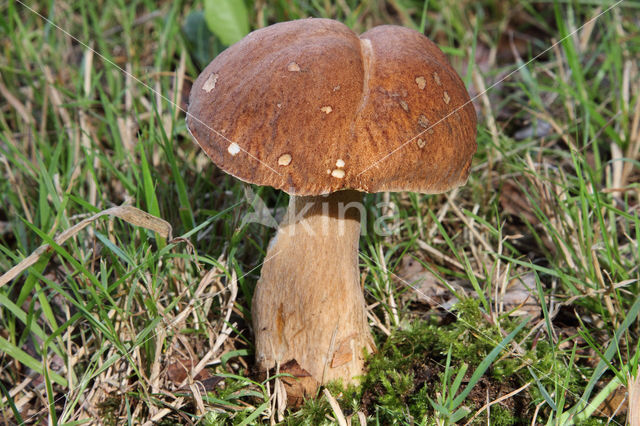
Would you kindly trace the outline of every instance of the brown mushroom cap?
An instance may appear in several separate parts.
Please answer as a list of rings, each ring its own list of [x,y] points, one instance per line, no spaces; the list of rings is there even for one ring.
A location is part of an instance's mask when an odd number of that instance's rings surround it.
[[[191,91],[187,125],[194,138],[211,159],[224,171],[246,182],[274,187],[295,195],[317,195],[348,189],[366,192],[399,191],[434,193],[445,191],[465,183],[469,173],[471,159],[476,150],[476,115],[463,83],[438,47],[419,32],[396,26],[379,26],[359,36],[344,25],[334,20],[312,18],[276,24],[253,32],[223,52],[208,65],[195,82]]]

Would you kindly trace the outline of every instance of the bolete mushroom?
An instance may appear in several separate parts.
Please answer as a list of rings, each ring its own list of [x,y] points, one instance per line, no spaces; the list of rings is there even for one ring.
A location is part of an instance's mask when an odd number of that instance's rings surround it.
[[[362,194],[386,191],[442,192],[466,183],[476,145],[476,115],[463,83],[438,47],[417,31],[395,26],[379,26],[359,36],[340,22],[326,19],[306,19],[277,24],[255,31],[220,54],[208,65],[195,82],[191,92],[187,123],[193,138],[220,169],[246,182],[274,187],[291,194],[289,209],[269,247],[251,304],[257,368],[262,371],[278,368],[300,379],[287,381],[289,396],[294,399],[313,394],[318,386],[336,378],[349,383],[363,373],[364,353],[375,350],[368,324],[363,291],[359,278],[358,253]]]

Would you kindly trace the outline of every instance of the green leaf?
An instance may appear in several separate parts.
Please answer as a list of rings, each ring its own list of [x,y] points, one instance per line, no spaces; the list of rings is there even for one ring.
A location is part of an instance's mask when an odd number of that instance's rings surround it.
[[[451,423],[456,423],[472,411],[469,408],[465,407],[461,407],[461,408],[451,415],[449,419]]]
[[[434,409],[436,411],[442,415],[442,416],[446,417],[449,415],[450,411],[438,402],[434,401],[429,397],[427,395],[427,398],[430,403]]]
[[[249,351],[246,349],[239,349],[241,350],[236,350],[228,352],[222,355],[220,359],[221,359],[221,363],[223,367],[227,365],[226,364],[229,360],[230,359],[239,356],[245,356],[249,355]]]
[[[15,405],[13,399],[13,398],[1,382],[0,383],[0,390],[5,398],[10,407],[17,422],[17,424],[25,424],[21,416],[19,411]]]
[[[468,364],[464,363],[460,369],[452,385],[451,386],[449,397],[452,401],[459,388],[465,375],[468,368]]]
[[[216,53],[221,47],[216,48],[216,43],[221,44],[209,29],[205,19],[203,11],[192,11],[186,18],[182,28],[184,34],[191,47],[190,50],[195,58],[198,66],[203,69],[216,55]]]
[[[554,412],[558,409],[553,399],[535,373],[533,368],[529,367],[527,367],[530,373],[534,379],[537,385],[540,392],[547,403],[551,408]]]
[[[243,38],[249,31],[249,20],[247,10],[243,0],[204,0],[204,8],[205,20],[210,30],[226,45],[231,45]]]
[[[256,409],[246,418],[238,425],[242,426],[250,424],[255,420],[256,420],[261,413],[267,409],[269,405],[269,400],[261,405]]]

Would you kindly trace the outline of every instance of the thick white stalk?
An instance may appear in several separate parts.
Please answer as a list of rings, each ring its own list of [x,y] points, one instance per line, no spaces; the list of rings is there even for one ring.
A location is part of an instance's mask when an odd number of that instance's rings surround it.
[[[252,303],[253,326],[256,339],[256,359],[258,369],[263,372],[279,367],[279,372],[286,372],[296,376],[297,380],[287,379],[287,389],[290,401],[313,395],[318,386],[332,380],[340,379],[347,384],[363,373],[364,352],[375,350],[366,318],[364,297],[359,278],[358,255],[361,215],[365,213],[362,204],[362,194],[356,191],[341,191],[327,196],[307,197],[291,197],[288,211],[274,239],[270,243]]]

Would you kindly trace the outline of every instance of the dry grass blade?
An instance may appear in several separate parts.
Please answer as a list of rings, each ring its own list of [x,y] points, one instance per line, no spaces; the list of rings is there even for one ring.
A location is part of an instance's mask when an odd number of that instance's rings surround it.
[[[30,125],[34,123],[33,116],[29,113],[27,108],[18,100],[4,84],[2,79],[0,75],[0,93],[7,101],[18,113],[25,123]]]
[[[115,216],[133,225],[145,228],[154,231],[164,238],[172,240],[172,227],[167,221],[149,214],[141,210],[131,206],[119,206],[111,208],[105,210],[85,219],[58,235],[54,240],[56,244],[60,245],[103,216]],[[0,277],[0,287],[2,287],[38,261],[42,255],[53,248],[48,244],[44,244],[38,248],[30,255],[23,260]]]
[[[640,374],[637,374],[636,377],[629,376],[628,381],[629,407],[628,416],[628,425],[640,425]]]
[[[75,127],[72,125],[73,121],[66,108],[65,103],[61,94],[55,87],[55,80],[52,71],[48,66],[44,66],[42,69],[47,85],[47,87],[52,104],[57,114],[61,119],[65,128],[70,142],[75,143],[78,139],[78,134],[74,131]]]
[[[417,238],[416,242],[421,249],[434,256],[439,260],[447,263],[461,270],[465,270],[465,267],[459,262],[453,258],[444,254],[440,251],[433,247],[427,243]],[[473,271],[473,274],[480,280],[485,280],[486,278],[482,273]]]
[[[222,324],[222,328],[218,334],[216,339],[212,347],[202,359],[200,360],[180,386],[185,386],[189,380],[193,380],[197,374],[201,372],[223,345],[237,324],[230,324],[230,319],[238,292],[237,277],[235,270],[234,269],[229,285],[229,290],[230,294],[225,307],[226,313]]]
[[[10,165],[7,160],[4,156],[0,155],[0,162],[4,165],[8,175],[8,180],[16,189],[16,193],[22,207],[26,220],[33,224],[33,219],[29,208],[27,204],[20,184],[13,173]]]
[[[393,317],[394,327],[401,323],[399,318],[397,305],[392,291],[386,263],[383,251],[381,246],[379,246],[379,257],[381,264],[382,270],[384,275],[385,289],[388,299],[389,306]],[[391,324],[387,324],[387,328],[391,328]]]
[[[343,413],[337,401],[332,395],[329,390],[325,388],[323,392],[331,407],[336,418],[337,423],[341,426],[347,426],[346,418],[345,418]]]
[[[79,112],[79,120],[81,133],[80,138],[80,145],[76,144],[76,158],[79,158],[80,146],[87,151],[85,152],[90,152],[92,148],[91,143],[91,130],[87,113],[83,108]],[[83,90],[86,97],[90,99],[91,93],[91,79],[93,67],[94,50],[90,48],[85,50],[84,59],[84,65],[85,69],[83,77]],[[95,180],[88,173],[87,180],[89,187],[89,191],[88,195],[90,204],[96,205],[97,197],[97,185]],[[98,158],[94,158],[93,165],[93,169],[99,169]]]

